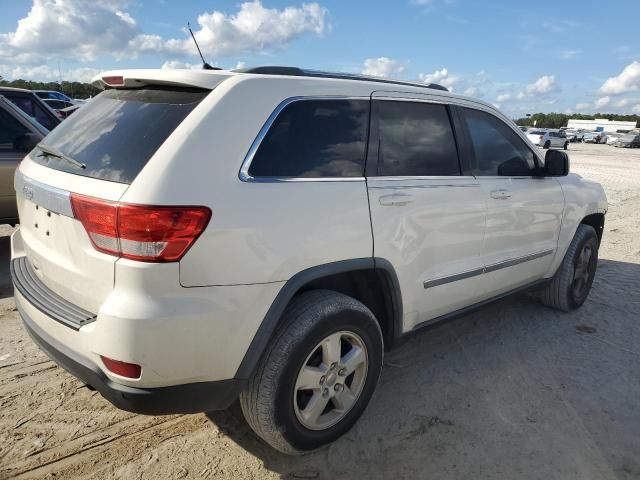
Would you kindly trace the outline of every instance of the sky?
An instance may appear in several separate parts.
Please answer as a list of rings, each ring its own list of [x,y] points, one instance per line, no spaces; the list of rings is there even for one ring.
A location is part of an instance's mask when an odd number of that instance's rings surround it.
[[[324,0],[313,1],[289,0],[216,1],[196,0],[0,0],[0,74],[3,78],[48,81],[69,80],[88,81],[102,70],[125,68],[201,68],[197,52],[185,27],[190,22],[208,63],[226,68],[278,65],[385,76],[407,80],[440,83],[452,91],[488,100],[513,117],[536,112],[593,113],[640,113],[640,40],[638,36],[639,0],[539,0],[532,2],[505,0],[396,0],[392,1]]]

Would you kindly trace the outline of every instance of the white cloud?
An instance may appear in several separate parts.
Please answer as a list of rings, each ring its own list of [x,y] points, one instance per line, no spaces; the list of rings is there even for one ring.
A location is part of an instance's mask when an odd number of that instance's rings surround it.
[[[571,60],[575,58],[581,54],[583,50],[577,49],[565,49],[560,52],[559,57],[560,59],[567,60]]]
[[[395,74],[401,74],[404,70],[404,65],[398,61],[387,57],[381,57],[377,58],[369,58],[364,61],[364,67],[361,74],[384,77],[389,77]]]
[[[434,83],[442,85],[453,91],[454,85],[460,81],[460,77],[456,76],[450,74],[447,68],[443,68],[435,71],[433,73],[427,74],[422,73],[418,75],[419,80],[424,83]]]
[[[463,95],[470,96],[477,96],[479,92],[478,88],[474,86],[469,86],[463,91]]]
[[[615,95],[640,90],[640,61],[635,61],[625,67],[621,73],[617,76],[608,78],[600,88],[600,93]]]
[[[632,113],[635,113],[640,114],[640,103],[631,108]]]
[[[61,58],[83,62],[92,61],[102,55],[109,55],[119,58],[134,56],[141,53],[161,53],[180,57],[193,55],[197,52],[190,36],[185,30],[182,38],[167,39],[160,36],[142,32],[133,17],[125,10],[131,0],[32,0],[33,4],[27,16],[19,20],[15,31],[0,33],[0,61],[15,63],[29,63],[34,64]],[[285,47],[292,40],[306,33],[321,35],[331,29],[326,20],[327,10],[317,3],[305,3],[280,9],[264,7],[261,0],[254,0],[241,4],[238,11],[230,14],[219,11],[203,13],[197,19],[198,26],[194,33],[205,55],[211,59],[246,52],[255,52]]]
[[[544,94],[560,90],[556,83],[554,75],[544,75],[538,79],[533,83],[527,86],[525,90],[525,94],[529,95],[538,94]]]
[[[53,81],[57,82],[61,80],[68,81],[88,82],[101,71],[98,69],[86,67],[68,69],[63,69],[53,68],[47,65],[31,66],[0,65],[0,76],[7,79],[17,79],[47,81]]]
[[[606,106],[609,105],[611,99],[609,96],[605,96],[598,99],[594,102],[594,107],[597,108],[601,108]]]
[[[169,61],[165,61],[161,67],[161,69],[191,69],[193,70],[198,69],[202,69],[202,63],[197,63],[195,64],[184,62],[177,60],[171,60]]]
[[[122,50],[137,33],[136,21],[124,10],[125,0],[33,0],[33,5],[27,16],[18,21],[15,32],[0,33],[0,60],[15,62],[36,62],[54,57],[70,57],[83,61],[92,61],[100,54]]]
[[[197,21],[199,27],[193,32],[205,57],[223,57],[245,52],[252,52],[285,47],[290,41],[306,33],[321,35],[330,30],[330,26],[326,21],[327,10],[317,3],[306,3],[298,7],[287,7],[281,10],[265,8],[259,0],[242,3],[238,12],[231,15],[218,11],[199,15]],[[140,34],[129,42],[130,51],[137,53],[161,53],[177,55],[192,55],[195,51],[195,46],[189,34],[185,32],[184,39],[165,39],[157,35]]]
[[[505,94],[499,94],[496,98],[496,102],[504,102],[509,100],[512,98],[512,94],[508,93],[503,93]]]

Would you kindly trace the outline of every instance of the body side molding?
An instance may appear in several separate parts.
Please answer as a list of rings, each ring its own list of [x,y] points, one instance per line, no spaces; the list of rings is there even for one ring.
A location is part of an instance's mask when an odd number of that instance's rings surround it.
[[[509,259],[480,268],[448,276],[426,281],[423,284],[424,288],[426,289],[468,278],[481,275],[521,264],[526,262],[531,261],[553,254],[556,249],[550,249],[544,251],[526,255],[525,256]]]

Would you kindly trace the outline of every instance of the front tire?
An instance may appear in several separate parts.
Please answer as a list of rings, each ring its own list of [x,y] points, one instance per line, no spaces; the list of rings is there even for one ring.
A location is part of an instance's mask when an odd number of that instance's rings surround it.
[[[565,142],[563,148],[565,149],[563,150],[568,150],[568,148],[569,142]]]
[[[566,312],[577,309],[586,301],[594,279],[598,258],[599,241],[595,229],[588,225],[580,224],[560,266],[550,283],[540,292],[539,297],[542,303],[550,307]]]
[[[371,311],[360,302],[348,296],[328,290],[311,290],[295,297],[285,311],[279,334],[273,338],[258,368],[249,381],[248,389],[240,395],[241,408],[248,423],[257,435],[277,450],[287,454],[299,454],[316,449],[339,438],[353,426],[365,409],[374,391],[381,371],[383,359],[383,339],[379,324]]]

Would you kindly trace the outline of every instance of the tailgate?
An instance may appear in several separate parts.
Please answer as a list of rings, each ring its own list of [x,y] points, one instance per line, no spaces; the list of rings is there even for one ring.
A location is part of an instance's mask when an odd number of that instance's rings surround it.
[[[117,201],[127,189],[129,185],[90,178],[58,171],[36,164],[27,157],[22,163],[15,176],[16,195],[20,220],[20,230],[26,255],[36,276],[51,290],[70,302],[95,314],[114,287],[114,265],[117,257],[99,252],[93,247],[83,225],[73,217],[70,200],[71,192]]]

